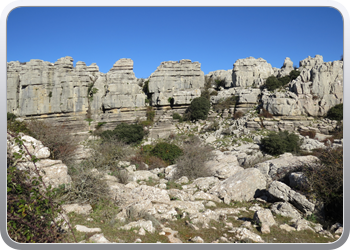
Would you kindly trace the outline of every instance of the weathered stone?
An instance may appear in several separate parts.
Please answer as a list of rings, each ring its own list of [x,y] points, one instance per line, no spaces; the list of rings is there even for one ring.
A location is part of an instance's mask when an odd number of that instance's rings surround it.
[[[269,226],[272,226],[276,224],[276,223],[270,210],[268,209],[261,209],[263,210],[258,210],[254,213],[254,217],[253,220],[258,224]]]
[[[225,86],[223,87],[229,88],[233,86],[232,77],[232,70],[218,70],[210,72],[205,76],[213,79],[217,79],[224,80],[225,82]]]
[[[241,171],[221,182],[217,184],[209,190],[209,193],[215,195],[224,200],[225,204],[229,204],[232,200],[237,201],[248,201],[254,198],[259,191],[266,188],[266,179],[262,173],[258,170],[253,168],[248,168],[250,169],[245,169]]]
[[[268,190],[269,194],[271,194],[275,199],[284,201],[289,202],[299,209],[300,210],[305,213],[309,213],[315,210],[315,205],[307,200],[307,198],[299,193],[293,190],[285,184],[281,182],[277,181],[273,181],[270,186]]]
[[[81,225],[77,225],[76,224],[75,229],[80,232],[91,233],[97,233],[103,231],[99,228],[89,228],[85,226]]]
[[[200,68],[200,63],[184,59],[179,61],[180,62],[172,61],[162,62],[155,72],[153,72],[149,78],[149,92],[152,93],[152,102],[157,105],[170,105],[168,98],[174,98],[174,105],[178,105],[189,104],[194,98],[199,97],[201,93],[200,88],[204,87],[204,74]]]
[[[278,227],[288,232],[295,231],[297,230],[295,228],[290,226],[287,224],[283,224]]]
[[[231,229],[233,230],[229,230],[228,233],[232,233],[236,235],[234,236],[239,240],[249,239],[255,242],[262,243],[266,242],[258,235],[250,231],[249,229],[245,228],[239,228],[235,227]]]
[[[103,233],[100,234],[96,234],[90,237],[89,240],[90,242],[97,243],[113,243],[111,242],[104,237]]]
[[[233,86],[238,87],[246,87],[255,86],[257,87],[263,85],[265,80],[274,73],[271,64],[267,63],[264,59],[260,58],[256,59],[252,57],[249,57],[245,59],[239,59],[234,63],[232,79],[233,81]]]
[[[92,208],[90,204],[66,204],[62,205],[63,210],[67,213],[73,212],[79,214],[84,214],[86,215],[91,213],[92,212]]]
[[[271,211],[275,213],[286,217],[290,217],[294,219],[299,219],[301,218],[301,214],[289,203],[287,202],[276,202],[272,205],[271,210]]]
[[[129,230],[133,228],[142,228],[148,232],[150,233],[154,233],[155,231],[155,229],[153,225],[152,221],[141,220],[137,221],[136,221],[128,223],[128,224],[118,228],[120,229]]]

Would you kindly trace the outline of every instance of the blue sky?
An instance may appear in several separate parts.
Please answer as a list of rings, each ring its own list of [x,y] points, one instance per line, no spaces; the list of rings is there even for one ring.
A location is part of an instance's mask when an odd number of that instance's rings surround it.
[[[9,14],[7,24],[7,61],[19,61],[24,62],[34,59],[54,62],[61,57],[72,56],[75,62],[82,61],[89,65],[96,62],[101,72],[106,73],[110,70],[115,62],[121,58],[131,58],[134,62],[134,71],[137,78],[147,78],[164,61],[187,59],[200,62],[205,75],[211,71],[232,69],[236,60],[251,56],[264,59],[274,67],[280,68],[283,64],[285,57],[290,57],[295,65],[299,65],[299,61],[309,56],[322,55],[325,61],[339,60],[343,53],[343,22],[341,14],[336,9],[324,7],[165,7],[23,7],[15,9]]]

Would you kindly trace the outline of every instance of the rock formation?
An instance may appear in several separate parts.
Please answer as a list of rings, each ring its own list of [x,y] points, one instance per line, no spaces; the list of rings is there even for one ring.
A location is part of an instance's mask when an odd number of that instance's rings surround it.
[[[255,86],[257,87],[263,85],[265,79],[274,74],[274,71],[271,65],[265,60],[261,58],[256,59],[253,57],[249,57],[245,59],[240,59],[235,62],[233,66],[233,71],[232,78],[234,87],[246,87]]]
[[[162,62],[155,72],[153,72],[149,78],[149,91],[152,95],[152,102],[156,105],[169,105],[169,98],[174,98],[174,105],[190,104],[193,99],[200,96],[201,92],[200,90],[204,85],[204,74],[200,68],[201,64],[197,62],[191,62],[191,60],[181,60],[177,62],[173,61]]]
[[[133,70],[133,61],[126,58],[118,60],[107,74],[99,72],[98,66],[94,63],[88,66],[83,62],[78,62],[73,67],[73,59],[69,56],[58,59],[56,63],[45,62],[41,60],[32,60],[26,63],[12,62],[7,63],[7,110],[25,119],[50,119],[56,123],[65,124],[75,133],[85,134],[96,126],[100,122],[106,122],[103,129],[111,129],[121,122],[134,122],[138,119],[145,119],[146,109],[146,97],[151,98],[151,105],[155,106],[157,124],[150,130],[150,137],[155,138],[167,136],[174,128],[172,121],[172,113],[177,112],[182,114],[193,99],[200,96],[204,85],[204,73],[200,70],[201,64],[190,60],[186,60],[162,62],[156,70],[148,79],[149,97],[142,90],[142,80],[135,77]],[[335,105],[343,102],[343,61],[323,62],[323,57],[316,54],[315,58],[308,57],[300,62],[300,76],[288,84],[286,88],[278,89],[272,92],[260,89],[268,77],[272,75],[279,77],[287,76],[293,69],[293,63],[287,56],[281,69],[274,68],[262,58],[256,59],[252,57],[237,60],[234,64],[233,70],[220,70],[210,72],[207,77],[225,79],[226,86],[217,91],[217,95],[211,95],[211,102],[215,103],[234,95],[238,97],[237,103],[224,112],[223,116],[228,117],[239,111],[244,113],[258,106],[265,109],[277,118],[303,122],[306,116],[324,116],[329,109]],[[276,122],[265,120],[265,127],[269,129],[284,129],[293,130],[291,121],[276,126]],[[245,126],[250,129],[257,129],[261,127],[255,122],[247,121]],[[171,103],[173,111],[168,113]]]

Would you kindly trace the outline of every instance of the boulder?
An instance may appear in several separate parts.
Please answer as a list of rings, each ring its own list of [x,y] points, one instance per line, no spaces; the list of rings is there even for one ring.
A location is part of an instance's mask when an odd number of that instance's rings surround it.
[[[252,232],[249,229],[245,228],[239,228],[235,227],[228,231],[228,233],[233,233],[235,237],[239,240],[244,240],[248,239],[254,241],[252,242],[263,243],[265,242],[259,235]]]
[[[119,227],[119,229],[125,230],[129,230],[133,228],[142,228],[148,232],[150,233],[154,233],[155,231],[155,229],[153,225],[152,221],[141,220],[137,221],[131,222],[123,226]]]
[[[272,204],[271,211],[282,216],[286,217],[290,217],[293,219],[299,219],[302,217],[299,211],[293,207],[290,203],[286,202],[276,202]]]
[[[308,214],[314,211],[315,207],[314,203],[309,202],[305,196],[298,193],[290,188],[290,187],[283,183],[278,181],[273,181],[270,186],[268,190],[269,194],[275,199],[277,200],[281,200],[286,202],[290,202],[292,204],[301,211]]]
[[[258,194],[260,190],[266,189],[266,177],[258,170],[253,168],[249,168],[241,171],[235,174],[223,181],[217,184],[207,192],[217,196],[221,199],[223,199],[226,204],[228,204],[232,201],[247,201],[251,200]]]
[[[294,171],[300,167],[303,166],[307,165],[312,164],[318,160],[318,158],[314,156],[310,155],[306,156],[295,156],[290,153],[281,154],[278,158],[269,160],[257,164],[253,167],[261,171],[261,173],[270,178],[273,180],[278,180],[283,178],[289,173]]]
[[[83,214],[87,215],[91,213],[92,212],[92,208],[90,204],[66,204],[62,205],[63,210],[67,213],[73,212],[79,214]]]

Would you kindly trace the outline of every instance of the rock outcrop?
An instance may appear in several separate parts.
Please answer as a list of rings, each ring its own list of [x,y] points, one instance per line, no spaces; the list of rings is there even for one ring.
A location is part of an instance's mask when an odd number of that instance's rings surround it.
[[[324,116],[331,107],[343,102],[343,61],[323,62],[323,57],[317,54],[314,58],[308,57],[307,59],[300,61],[300,76],[290,83],[287,91],[280,92],[276,91],[273,94],[267,91],[263,92],[262,101],[264,108],[274,115],[286,115],[291,116],[296,115],[319,116]]]
[[[149,91],[152,95],[152,102],[156,105],[170,105],[169,98],[174,98],[174,105],[190,104],[193,99],[200,96],[201,92],[200,90],[204,85],[204,74],[201,70],[199,62],[192,62],[189,60],[184,59],[179,61],[172,61],[162,62],[160,66],[153,72],[149,78]]]
[[[261,58],[256,59],[253,57],[249,57],[245,59],[238,59],[234,64],[232,78],[234,88],[235,87],[247,87],[254,86],[258,87],[264,84],[265,79],[274,74],[274,71],[271,65],[265,60]]]

